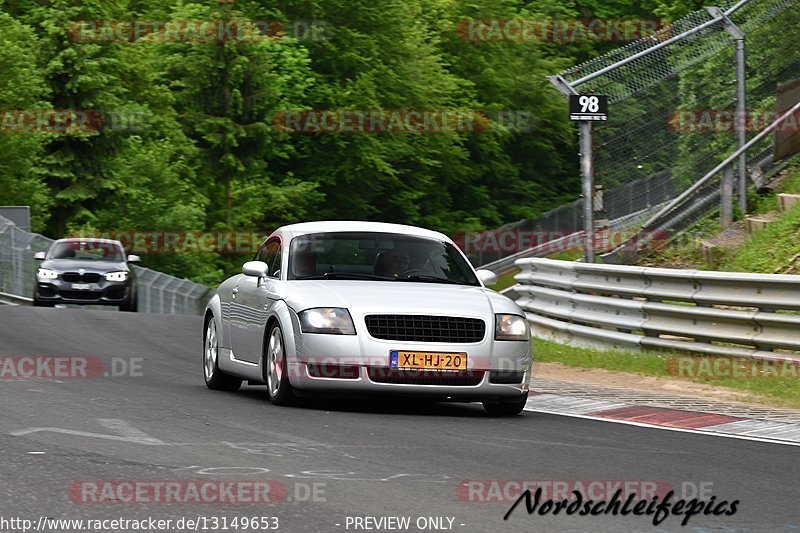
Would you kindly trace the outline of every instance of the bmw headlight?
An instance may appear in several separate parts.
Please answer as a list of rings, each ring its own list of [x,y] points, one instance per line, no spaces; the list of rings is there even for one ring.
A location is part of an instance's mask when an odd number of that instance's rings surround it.
[[[353,321],[347,309],[343,308],[313,308],[302,311],[299,315],[302,333],[316,333],[331,334],[354,335],[356,334]]]
[[[105,278],[107,281],[118,282],[122,282],[126,281],[129,272],[123,271],[119,271],[117,272],[110,272],[105,274]]]
[[[507,314],[495,314],[495,321],[496,326],[495,331],[495,340],[508,340],[525,341],[530,340],[530,332],[527,320],[522,316]]]
[[[41,281],[49,280],[58,278],[58,272],[53,270],[42,268],[37,269],[37,278]]]

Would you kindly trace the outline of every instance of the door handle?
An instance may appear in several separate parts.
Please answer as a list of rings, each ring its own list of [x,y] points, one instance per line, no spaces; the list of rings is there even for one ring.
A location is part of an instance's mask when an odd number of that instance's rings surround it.
[[[232,296],[235,297],[235,296],[239,291],[239,287],[237,286],[233,288],[232,292]]]

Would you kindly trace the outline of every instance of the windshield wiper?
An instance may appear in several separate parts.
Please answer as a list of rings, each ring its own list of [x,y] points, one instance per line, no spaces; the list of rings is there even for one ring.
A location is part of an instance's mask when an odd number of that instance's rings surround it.
[[[310,276],[299,278],[296,279],[307,280],[336,279],[372,280],[387,281],[393,281],[396,279],[367,273],[347,272],[328,272],[322,275]]]
[[[416,281],[421,282],[440,283],[453,284],[464,285],[468,285],[468,283],[458,281],[440,277],[432,275],[418,274],[414,274],[406,276],[396,279],[399,281]]]

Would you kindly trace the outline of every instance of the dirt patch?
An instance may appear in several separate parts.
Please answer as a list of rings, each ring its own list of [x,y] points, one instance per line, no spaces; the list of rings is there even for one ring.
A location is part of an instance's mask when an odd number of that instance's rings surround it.
[[[746,230],[745,221],[737,221],[729,227],[715,236],[706,240],[709,244],[727,249],[735,250],[745,242],[749,237]]]
[[[722,402],[745,403],[756,406],[761,404],[753,403],[753,396],[747,393],[710,385],[683,380],[610,371],[601,369],[593,369],[572,367],[557,363],[535,363],[533,370],[535,379],[540,378],[606,387],[685,396],[694,396],[699,398],[712,399]]]

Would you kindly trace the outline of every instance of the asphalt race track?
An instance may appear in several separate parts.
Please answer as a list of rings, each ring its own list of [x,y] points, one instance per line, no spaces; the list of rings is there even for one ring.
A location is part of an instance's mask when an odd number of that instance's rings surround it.
[[[489,418],[479,405],[410,403],[385,399],[307,399],[301,407],[285,408],[271,406],[262,387],[244,387],[237,393],[213,392],[204,387],[201,358],[201,318],[72,309],[0,307],[0,356],[78,356],[102,359],[103,367],[96,377],[83,379],[32,379],[3,376],[0,380],[0,471],[1,517],[31,519],[36,526],[40,517],[71,519],[145,519],[279,517],[279,532],[392,531],[654,531],[652,516],[528,515],[523,502],[505,522],[503,517],[517,495],[509,501],[470,501],[490,492],[458,490],[462,482],[496,480],[508,489],[507,479],[559,482],[653,481],[691,499],[693,491],[711,490],[717,501],[740,500],[734,516],[696,515],[682,528],[680,516],[669,516],[656,528],[660,531],[800,531],[800,507],[796,498],[800,467],[800,448],[554,416],[530,412],[509,419]],[[210,503],[113,500],[95,504],[82,490],[93,484],[187,480],[234,482],[270,480],[273,494],[286,490],[279,503]],[[358,530],[353,517],[391,517],[411,517],[407,530],[363,522]]]

